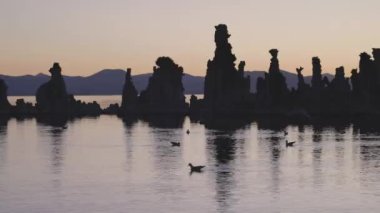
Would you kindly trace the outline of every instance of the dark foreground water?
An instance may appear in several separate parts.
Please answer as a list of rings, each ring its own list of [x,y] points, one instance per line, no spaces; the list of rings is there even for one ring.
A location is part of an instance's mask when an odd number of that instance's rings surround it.
[[[379,212],[380,202],[380,132],[369,128],[359,128],[354,125],[310,126],[286,126],[279,128],[254,122],[237,130],[211,130],[200,124],[192,122],[187,118],[176,128],[163,128],[156,122],[138,121],[124,122],[116,117],[103,115],[97,118],[84,118],[68,122],[65,128],[38,122],[34,119],[20,120],[12,119],[0,125],[0,213],[25,212],[29,213],[54,212],[62,213],[73,212],[81,213],[86,212]],[[189,174],[188,162],[206,165],[204,172]],[[294,147],[285,148],[284,139],[297,141]],[[170,141],[182,142],[180,147],[171,147]],[[282,130],[286,130],[290,133],[285,137]],[[187,129],[191,131],[190,135],[185,134]]]

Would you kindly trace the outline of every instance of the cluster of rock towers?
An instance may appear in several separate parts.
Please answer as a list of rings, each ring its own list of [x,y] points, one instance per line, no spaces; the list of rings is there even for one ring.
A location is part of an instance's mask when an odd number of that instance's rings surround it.
[[[34,115],[43,114],[60,114],[72,116],[97,115],[102,113],[115,114],[125,117],[131,115],[178,115],[205,116],[289,114],[308,115],[380,115],[379,107],[380,103],[380,49],[373,49],[372,56],[366,53],[360,54],[359,70],[355,69],[351,70],[351,77],[345,77],[344,67],[338,67],[334,78],[330,81],[327,77],[322,75],[322,68],[320,58],[312,57],[312,76],[311,85],[306,83],[302,74],[303,67],[296,68],[298,80],[298,87],[289,89],[280,68],[277,49],[268,50],[271,56],[269,69],[265,76],[257,79],[256,94],[250,93],[250,81],[249,76],[245,76],[245,61],[240,61],[236,67],[236,58],[232,51],[232,47],[228,40],[230,36],[226,25],[222,24],[216,26],[214,40],[216,46],[213,59],[208,61],[204,89],[204,99],[199,99],[193,95],[190,100],[190,105],[186,103],[182,81],[184,70],[169,57],[159,57],[153,69],[153,74],[150,78],[147,88],[138,94],[131,77],[131,69],[127,69],[122,96],[121,107],[116,104],[102,110],[97,102],[85,103],[75,100],[73,96],[68,94],[59,64],[55,63],[50,70],[51,78],[48,82],[40,86],[36,95],[37,104],[34,106],[21,100],[17,101],[16,106],[12,106],[7,99],[7,87],[4,81],[0,79],[0,114],[30,114]]]
[[[183,68],[173,62],[175,61],[168,57],[159,57],[156,61],[156,66],[153,67],[153,74],[150,78],[147,87],[139,96],[131,79],[131,69],[127,70],[125,83],[123,91],[121,108],[119,114],[125,115],[130,114],[174,114],[178,115],[185,114],[188,112],[189,107],[185,100],[183,84],[182,85]]]

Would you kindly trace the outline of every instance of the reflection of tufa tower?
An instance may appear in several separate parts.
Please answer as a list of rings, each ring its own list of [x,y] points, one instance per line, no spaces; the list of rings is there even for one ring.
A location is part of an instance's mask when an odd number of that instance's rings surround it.
[[[250,85],[250,81],[249,77],[245,78],[244,75],[244,70],[245,62],[240,62],[238,71],[235,67],[235,62],[236,58],[234,54],[232,54],[232,47],[228,41],[230,34],[228,34],[227,25],[221,24],[216,26],[215,37],[216,48],[214,58],[208,61],[207,67],[207,71],[205,79],[204,100],[205,100],[206,108],[213,111],[220,109],[227,110],[234,108],[247,100],[249,95]]]

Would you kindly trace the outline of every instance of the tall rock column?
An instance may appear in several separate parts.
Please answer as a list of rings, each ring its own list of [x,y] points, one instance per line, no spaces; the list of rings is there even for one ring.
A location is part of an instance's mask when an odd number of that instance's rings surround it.
[[[311,80],[312,88],[315,90],[319,90],[323,88],[322,75],[322,69],[320,59],[317,57],[313,57],[312,60],[312,82]]]
[[[360,80],[360,88],[362,89],[362,93],[367,95],[371,93],[371,91],[373,91],[375,80],[375,75],[374,68],[375,66],[373,60],[372,60],[370,55],[365,52],[364,52],[360,54],[359,68],[360,70],[359,74]]]
[[[239,70],[236,69],[235,64],[236,58],[232,51],[232,47],[228,40],[230,36],[226,25],[221,24],[214,27],[216,28],[214,39],[216,46],[213,59],[208,61],[207,66],[207,71],[205,79],[204,99],[207,110],[212,111],[225,111],[238,110],[236,106],[242,106],[246,104],[249,96],[250,82],[249,78],[244,77],[244,69],[245,63],[243,60],[239,65]]]
[[[157,68],[156,66],[152,69],[154,70],[153,74],[150,78],[146,90],[142,91],[139,98],[139,103],[142,107],[142,110],[146,113],[156,113],[160,114],[171,113],[183,114],[187,113],[188,107],[185,101],[184,90],[182,82],[183,68],[174,63],[172,59],[168,57],[159,57],[156,62]]]
[[[278,50],[276,49],[271,49],[269,52],[272,56],[268,74],[264,77],[266,77],[265,82],[266,80],[269,95],[272,102],[272,104],[276,105],[279,104],[284,101],[288,92],[288,90],[285,77],[284,77],[280,71],[279,65],[278,54]]]
[[[4,80],[2,79],[0,79],[0,113],[9,113],[11,106],[7,98],[7,86]]]
[[[125,81],[122,93],[122,100],[121,107],[122,113],[137,113],[138,107],[137,109],[138,98],[138,94],[136,89],[132,81],[131,74],[131,70],[132,69],[128,68],[125,77]]]
[[[48,71],[51,73],[51,79],[46,83],[42,85],[38,88],[36,96],[37,104],[37,110],[41,113],[67,113],[69,110],[69,101],[64,80],[61,74],[61,68],[59,63],[54,63],[52,68]]]
[[[373,48],[372,54],[374,59],[374,75],[376,79],[376,90],[375,90],[378,95],[376,96],[380,96],[379,94],[380,92],[380,48]]]

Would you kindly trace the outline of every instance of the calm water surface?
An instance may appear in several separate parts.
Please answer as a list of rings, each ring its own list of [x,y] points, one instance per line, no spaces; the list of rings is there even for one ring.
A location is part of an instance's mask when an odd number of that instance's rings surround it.
[[[240,129],[227,131],[206,129],[203,124],[193,123],[187,118],[177,128],[164,128],[146,121],[124,122],[116,117],[103,115],[97,118],[86,118],[70,121],[65,128],[38,122],[34,119],[22,120],[12,119],[0,124],[0,213],[21,212],[35,213],[48,212],[231,212],[379,212],[380,192],[380,132],[360,129],[353,125],[341,126],[286,126],[282,128],[269,128],[255,122]],[[206,165],[204,172],[190,174],[187,165],[189,163]],[[298,141],[295,146],[286,148],[284,143],[285,139]],[[170,141],[181,141],[181,147],[172,147]],[[285,137],[282,130],[287,130],[290,134]],[[185,134],[187,129],[191,131],[190,135]]]
[[[114,104],[116,103],[120,105],[121,103],[121,99],[122,99],[121,95],[95,95],[91,96],[81,95],[75,95],[75,99],[83,101],[88,103],[89,102],[97,101],[97,103],[102,107],[100,108],[105,108],[109,106],[110,104]],[[36,102],[35,96],[8,96],[8,99],[11,104],[15,106],[17,99],[23,99],[26,101],[24,102],[29,102],[33,104],[37,103]],[[189,104],[191,95],[185,95],[186,100]],[[203,98],[203,95],[196,94],[198,95],[195,95],[199,98]]]
[[[94,96],[89,96],[81,95],[77,95],[76,94],[75,99],[83,101],[88,103],[89,102],[97,101],[99,105],[103,108],[105,108],[112,104],[118,103],[120,106],[121,102],[121,95],[114,95]],[[16,104],[17,99],[24,99],[26,103],[27,102],[34,104],[36,103],[36,99],[35,96],[9,96],[8,99],[11,104],[14,105]]]

